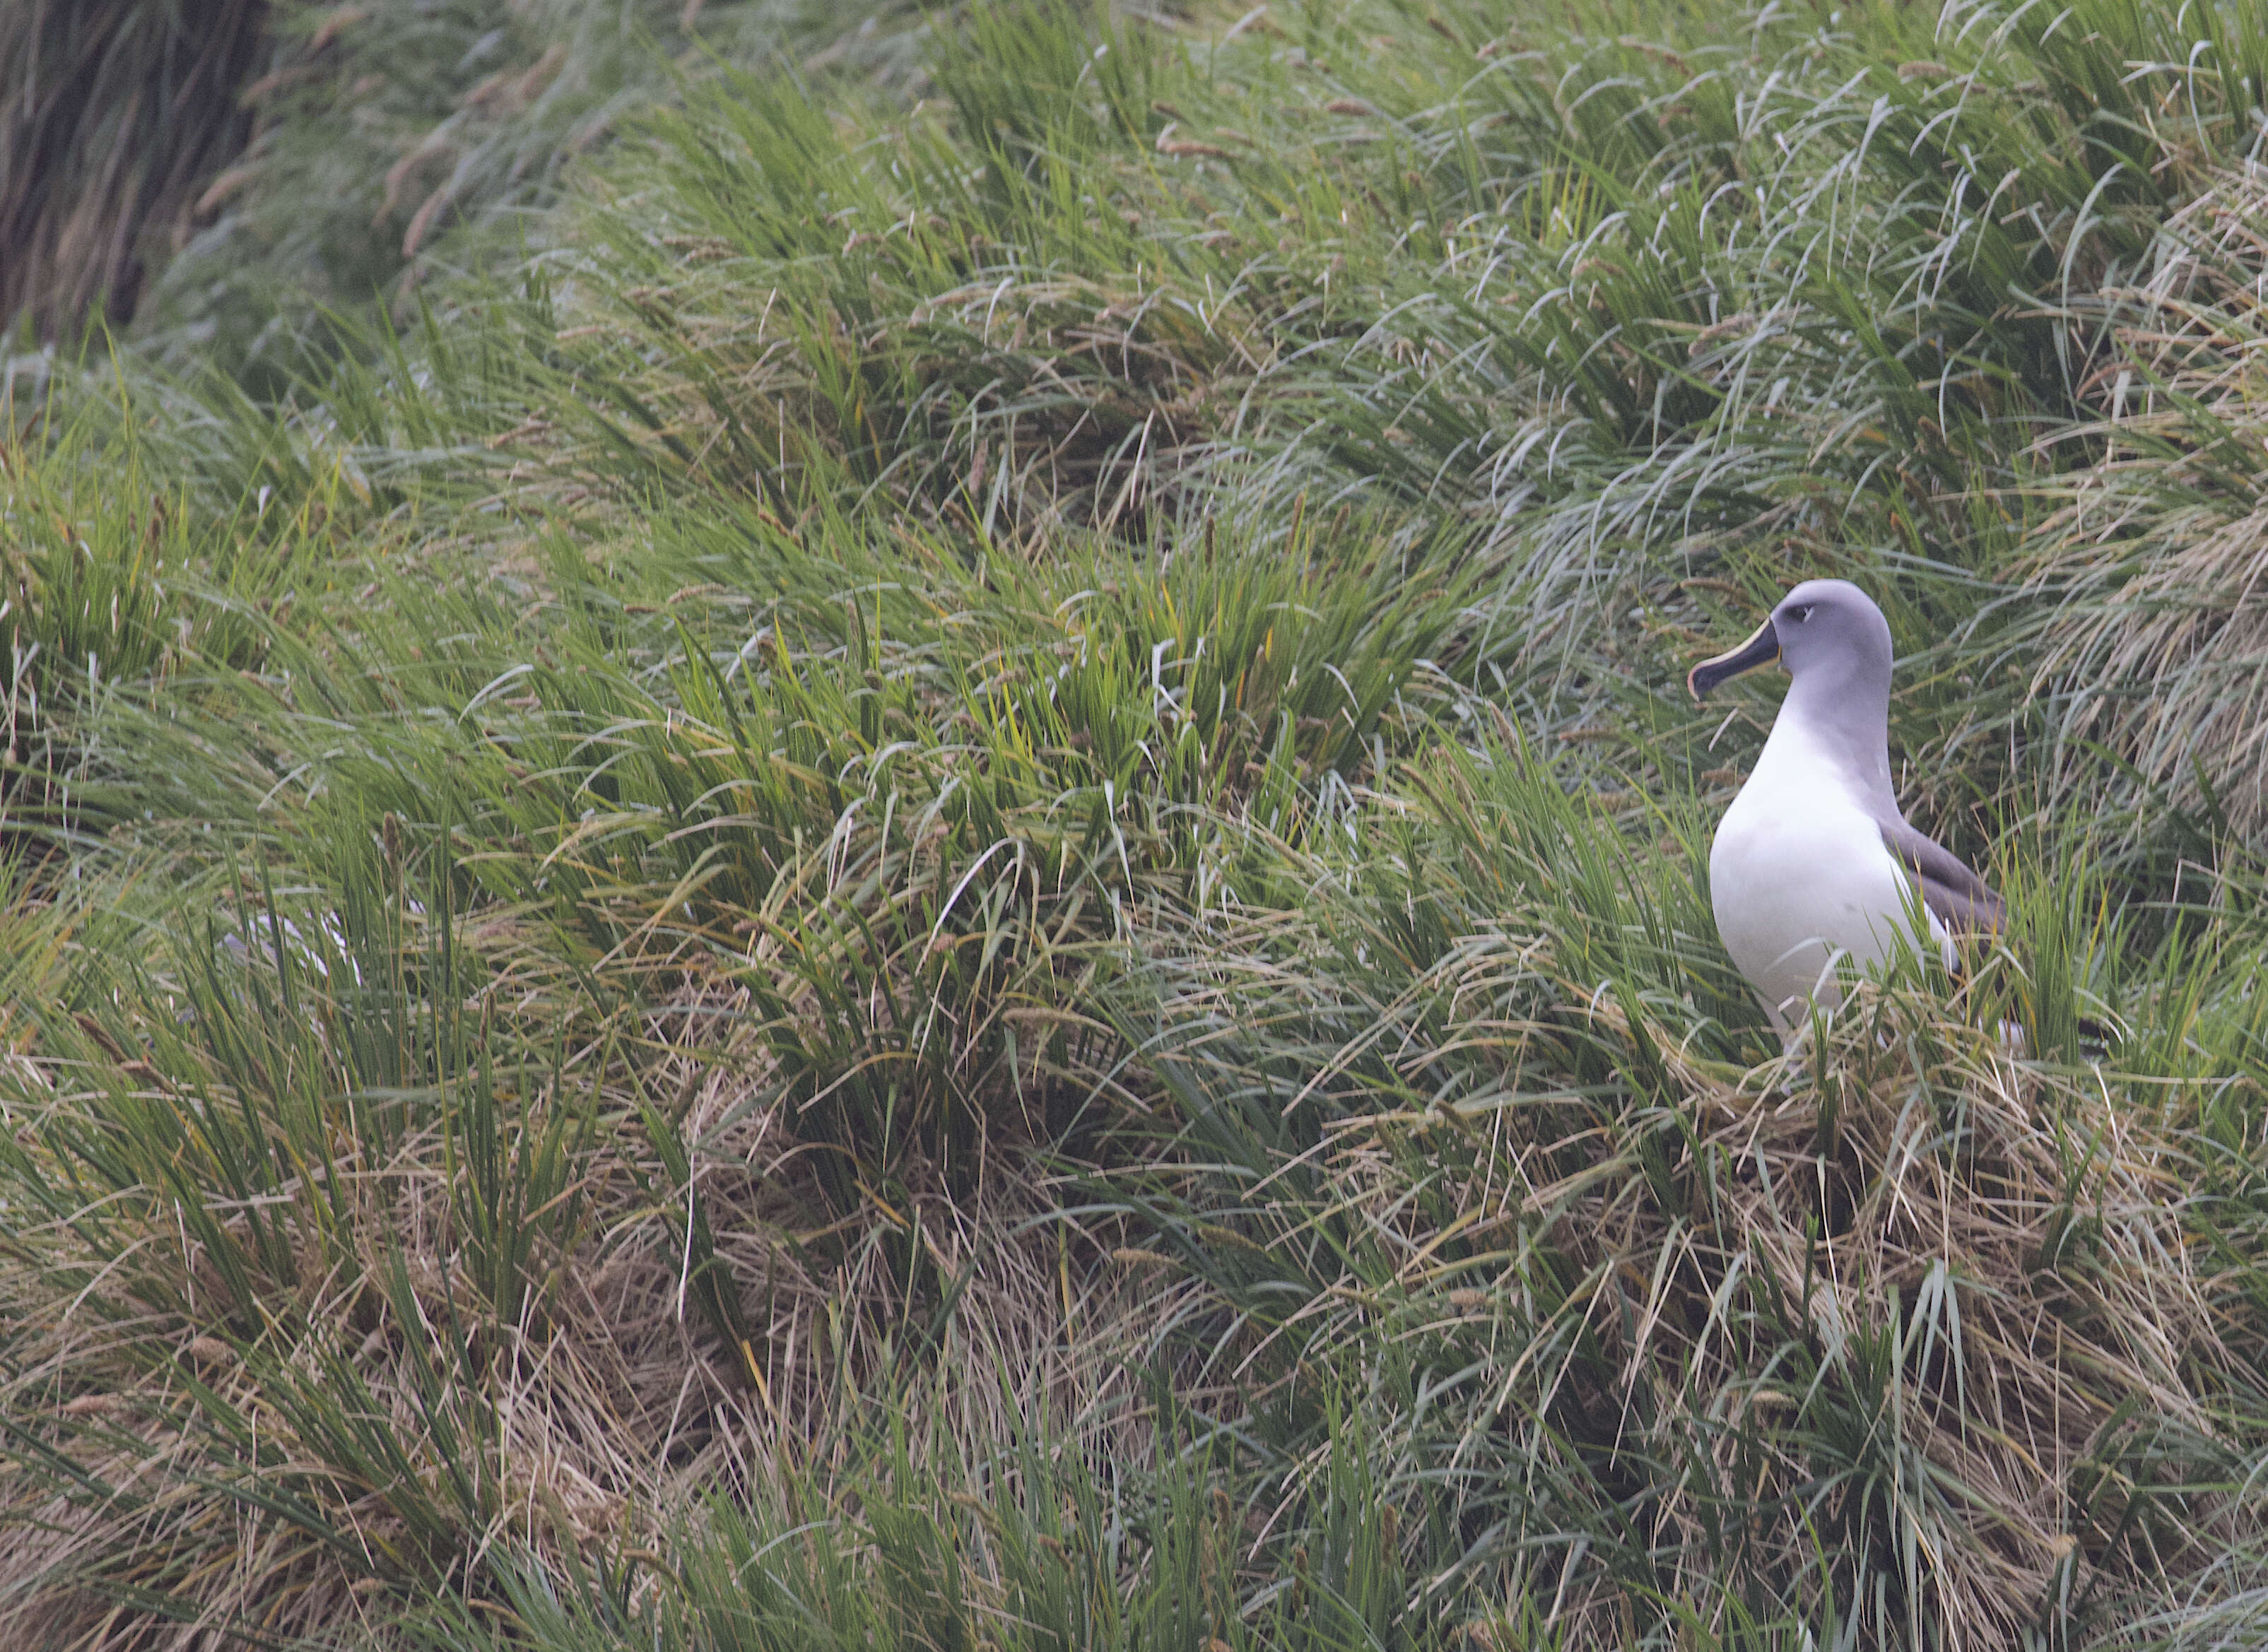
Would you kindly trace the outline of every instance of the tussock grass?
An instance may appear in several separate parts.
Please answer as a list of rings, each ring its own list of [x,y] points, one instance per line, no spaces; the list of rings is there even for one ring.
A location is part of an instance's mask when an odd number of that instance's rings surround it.
[[[2249,644],[2253,15],[2248,8],[1638,12],[1607,25],[1470,6],[1175,22],[1036,4],[930,19],[917,64],[848,84],[906,40],[880,26],[797,75],[723,66],[653,107],[612,33],[522,99],[519,57],[597,11],[523,11],[445,77],[405,48],[379,103],[443,97],[452,175],[415,210],[468,262],[598,109],[615,139],[489,277],[431,275],[334,361],[240,388],[57,371],[5,426],[14,672],[0,1221],[0,1626],[31,1645],[533,1646],[2048,1647],[2240,1644],[2257,1619],[2268,1428],[2268,1017]],[[1772,709],[1753,686],[1703,721],[1678,695],[1684,665],[1797,577],[1832,571],[1878,592],[1898,639],[1902,795],[2010,894],[2013,921],[1956,985],[1909,964],[1784,1054],[1713,938],[1707,836]],[[310,106],[254,152],[293,233],[325,233],[286,158],[340,116]],[[323,54],[411,38],[385,7],[331,30]]]
[[[2139,780],[2163,789],[2191,811],[2224,812],[2249,837],[2260,827],[2260,636],[2252,584],[2260,560],[2247,459],[2234,459],[2250,434],[2257,348],[2259,177],[2249,170],[2219,177],[2163,226],[2160,253],[2146,280],[2095,294],[2089,309],[2120,347],[2093,375],[2088,387],[2101,420],[2080,427],[2104,448],[2102,459],[2071,478],[2064,507],[2045,530],[2030,586],[2046,598],[2039,626],[2051,634],[2038,670],[2073,702],[2066,720],[2074,775],[2089,773],[2087,747],[2099,742],[2130,760]]]
[[[1868,1645],[2083,1634],[2081,1573],[2174,1582],[2244,1532],[2245,1450],[2218,1439],[2213,1400],[2253,1390],[2261,1326],[2213,1272],[2176,1260],[2225,1211],[2198,1175],[2228,1165],[2204,1124],[2143,1075],[2020,1061],[1987,1033],[1946,1022],[1937,990],[1916,984],[1862,995],[1809,1054],[1759,1061],[1755,1017],[1703,951],[1686,847],[1649,855],[1565,796],[1531,757],[1505,752],[1413,777],[1425,819],[1339,860],[1309,916],[1255,915],[1236,968],[1209,948],[1190,958],[1149,1048],[1189,1120],[1189,1171],[1148,1198],[1184,1274],[1174,1313],[1278,1416],[1349,1390],[1403,1423],[1385,1449],[1425,1536],[1415,1571],[1447,1593],[1550,1597],[1570,1644],[1747,1632],[1761,1601]]]

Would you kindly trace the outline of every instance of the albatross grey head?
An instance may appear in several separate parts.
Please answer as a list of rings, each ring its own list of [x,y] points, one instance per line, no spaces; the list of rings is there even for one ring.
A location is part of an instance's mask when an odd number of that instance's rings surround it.
[[[1880,608],[1859,587],[1844,580],[1812,580],[1792,589],[1754,634],[1734,650],[1697,664],[1688,676],[1689,688],[1697,701],[1728,678],[1777,660],[1784,664],[1807,699],[1829,700],[1856,707],[1887,706],[1893,656],[1891,634]]]

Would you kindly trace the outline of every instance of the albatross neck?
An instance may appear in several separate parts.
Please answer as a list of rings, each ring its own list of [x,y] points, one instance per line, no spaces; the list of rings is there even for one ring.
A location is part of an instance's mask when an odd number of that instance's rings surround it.
[[[1888,672],[1868,670],[1862,662],[1815,663],[1793,681],[1767,742],[1765,756],[1794,759],[1801,748],[1804,761],[1827,761],[1879,817],[1901,819],[1891,785],[1888,755]]]

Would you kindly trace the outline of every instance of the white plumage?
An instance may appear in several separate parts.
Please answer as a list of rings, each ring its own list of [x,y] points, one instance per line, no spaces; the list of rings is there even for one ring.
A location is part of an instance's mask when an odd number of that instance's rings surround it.
[[[1956,960],[1952,939],[1934,914],[1923,910],[1930,934],[1918,944],[1911,931],[1912,885],[1886,846],[1876,818],[1819,752],[1803,720],[1783,714],[1776,722],[1756,767],[1722,819],[1712,842],[1710,861],[1712,907],[1721,938],[1735,966],[1755,988],[1777,1030],[1790,1036],[1801,1023],[1807,999],[1832,1009],[1841,1001],[1836,966],[1845,957],[1862,972],[1880,967],[1901,946],[1933,946],[1950,966]]]

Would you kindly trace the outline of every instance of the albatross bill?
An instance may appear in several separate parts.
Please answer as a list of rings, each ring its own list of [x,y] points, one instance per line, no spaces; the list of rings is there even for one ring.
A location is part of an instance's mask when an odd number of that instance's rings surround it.
[[[1845,958],[1862,970],[1876,969],[1904,946],[1957,964],[1955,935],[1999,927],[2004,911],[1999,896],[1955,856],[1907,823],[1890,787],[1887,727],[1893,654],[1889,626],[1874,603],[1849,582],[1823,579],[1795,586],[1742,645],[1694,667],[1687,682],[1697,701],[1729,677],[1778,660],[1793,681],[1756,767],[1720,821],[1710,851],[1712,903],[1722,942],[1784,1038],[1796,1036],[1810,1002],[1831,1007],[1841,999],[1836,966]]]

